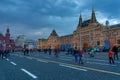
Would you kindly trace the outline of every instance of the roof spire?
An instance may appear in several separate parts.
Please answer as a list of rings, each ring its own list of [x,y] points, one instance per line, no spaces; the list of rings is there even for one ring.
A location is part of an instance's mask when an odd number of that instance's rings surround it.
[[[9,33],[9,28],[8,26],[6,32]]]
[[[91,19],[91,23],[93,23],[97,22],[95,12],[93,7],[92,6],[92,10]]]
[[[81,27],[82,25],[82,16],[80,11],[79,23],[78,22],[78,27]]]
[[[58,35],[55,30],[54,28],[50,35],[53,36],[58,36]]]

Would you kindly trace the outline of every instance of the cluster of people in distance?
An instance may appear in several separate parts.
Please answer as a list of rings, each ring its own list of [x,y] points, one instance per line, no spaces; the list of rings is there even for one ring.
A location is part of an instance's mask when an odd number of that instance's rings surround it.
[[[73,48],[75,49],[70,49],[70,52],[73,56],[74,54],[75,64],[83,64],[83,58],[82,60],[83,56],[83,53],[89,52],[88,53],[90,57],[94,57],[94,56],[96,52],[93,48],[89,49],[86,51],[86,49],[82,49],[82,48],[77,49],[77,47]],[[108,53],[109,63],[112,64],[113,63],[114,65],[114,60],[117,59],[118,60],[119,59],[118,56],[118,51],[119,47],[115,46],[111,48],[109,48]],[[60,53],[60,51],[61,51],[59,47],[55,47],[55,49],[51,49],[51,47],[50,47],[47,49],[42,50],[45,52],[43,53],[47,53],[47,51],[50,56],[53,51],[55,57],[58,57],[58,53]],[[24,55],[25,55],[29,53],[29,49],[25,48],[23,49]],[[69,52],[69,50],[67,54],[68,56]],[[2,56],[2,51],[1,54]],[[41,50],[40,51],[41,53]]]
[[[117,59],[118,60],[119,59],[118,54],[119,47],[115,46],[111,47],[113,48],[109,48],[108,53],[109,62],[110,64],[114,64],[114,60]],[[81,49],[77,49],[77,47],[74,48],[74,52],[75,64],[79,63],[77,64],[83,64],[83,59],[82,61],[83,53],[84,51]],[[94,57],[94,54],[97,53],[93,50],[95,49],[90,49],[88,52],[88,55],[89,53],[90,57]]]

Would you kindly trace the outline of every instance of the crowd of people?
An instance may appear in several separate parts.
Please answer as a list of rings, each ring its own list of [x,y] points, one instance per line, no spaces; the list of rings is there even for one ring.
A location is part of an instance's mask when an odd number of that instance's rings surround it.
[[[95,52],[94,48],[88,49],[88,50],[83,48],[79,48],[79,50],[76,46],[75,48],[72,48],[68,49],[66,55],[73,55],[74,56],[75,64],[83,64],[83,54],[86,53],[91,57],[95,57],[96,51]],[[120,47],[115,46],[111,48],[109,48],[108,52],[108,56],[109,62],[110,64],[114,64],[116,62],[113,60],[119,60],[118,54],[119,48]],[[61,50],[59,49],[61,48],[56,47],[55,49],[51,49],[51,48],[40,50],[39,48],[37,51],[40,52],[43,51],[44,53],[48,53],[49,55],[54,54],[55,57],[58,57]],[[3,60],[3,57],[7,57],[9,55],[10,51],[8,50],[0,50],[0,55]],[[24,55],[28,55],[30,53],[37,52],[35,51],[37,50],[28,49],[29,48],[23,48],[22,53],[23,51]]]
[[[87,54],[91,57],[95,57],[96,52],[94,48],[87,49],[81,48],[78,49],[77,47],[73,48],[68,49],[66,55],[73,55],[74,56],[75,64],[83,64],[83,54],[85,53],[89,53]],[[118,51],[119,49],[118,48],[120,47],[115,46],[111,48],[109,48],[108,53],[109,63],[111,64],[114,63],[112,64],[116,63],[114,61],[116,58],[118,60],[119,59],[118,55]],[[58,55],[60,52],[61,51],[60,48],[57,48],[53,49],[50,48],[42,50],[45,52],[43,53],[48,53],[50,56],[53,52],[54,54],[55,55],[53,56],[58,57]],[[41,50],[40,49],[40,51],[41,51]]]
[[[114,60],[119,60],[118,53],[119,47],[115,46],[112,48],[110,48],[108,52],[109,62],[110,64],[114,63],[113,64],[115,63]]]
[[[7,58],[9,56],[11,51],[9,50],[0,50],[0,56],[3,60],[3,58]]]
[[[95,48],[92,48],[86,51],[87,50],[81,49],[77,49],[77,47],[75,47],[74,51],[73,49],[74,53],[75,64],[78,64],[76,63],[81,64],[79,63],[83,64],[83,59],[82,61],[83,53],[86,53],[87,52],[90,57],[94,57],[96,53],[97,52],[93,49]],[[109,62],[110,64],[114,64],[115,62],[115,60],[119,60],[118,54],[119,48],[120,47],[114,46],[111,48],[109,48],[108,53]]]
[[[46,52],[47,54],[47,51],[50,56],[53,51],[55,57],[58,57],[58,55],[60,52],[61,51],[60,48],[56,47],[55,49],[50,49],[52,48],[45,49],[43,50],[45,54]]]

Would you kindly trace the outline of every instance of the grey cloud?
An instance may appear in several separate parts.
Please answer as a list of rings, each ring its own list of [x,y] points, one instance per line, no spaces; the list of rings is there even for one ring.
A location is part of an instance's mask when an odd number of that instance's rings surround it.
[[[100,11],[108,15],[110,20],[110,18],[112,18],[114,16],[114,19],[117,14],[117,17],[120,17],[119,14],[120,13],[119,4],[120,4],[120,0],[91,0],[90,2],[89,0],[86,0],[87,2],[86,5],[84,7],[86,10],[88,7],[89,9],[93,7],[95,8],[95,10]],[[89,7],[91,7],[89,8]]]
[[[98,11],[104,13],[103,15],[107,15],[108,19],[112,18],[113,19],[120,18],[119,13],[120,13],[119,6],[120,1],[118,0],[112,1],[114,0],[0,0],[0,24],[11,24],[12,28],[14,31],[13,33],[16,34],[20,34],[20,32],[24,34],[26,34],[30,37],[34,37],[38,38],[39,36],[37,35],[29,36],[30,32],[36,33],[37,34],[41,32],[37,31],[38,30],[43,30],[43,28],[47,28],[49,29],[48,31],[52,30],[53,29],[57,29],[55,30],[59,33],[62,33],[58,35],[68,34],[71,34],[76,28],[78,21],[80,12],[84,12],[82,13],[84,17],[88,17],[91,16],[91,10],[93,5],[95,9],[95,11]],[[18,29],[20,30],[14,29],[17,27],[22,27]],[[41,37],[48,35],[48,33],[47,33]],[[90,12],[86,12],[87,9]],[[28,32],[28,33],[25,31],[26,29]],[[21,25],[16,25],[16,24],[20,24]],[[65,30],[67,31],[64,31]]]

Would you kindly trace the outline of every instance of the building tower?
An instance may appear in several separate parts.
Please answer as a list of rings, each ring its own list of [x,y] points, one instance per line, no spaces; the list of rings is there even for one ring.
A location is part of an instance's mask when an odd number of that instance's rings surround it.
[[[96,23],[97,22],[95,14],[93,7],[92,10],[91,19],[91,23]]]
[[[50,35],[51,36],[58,36],[58,35],[54,29],[53,30]]]
[[[82,15],[80,14],[78,26],[77,28],[83,27],[82,26]]]
[[[52,49],[56,49],[54,48],[58,47],[58,43],[55,42],[58,42],[58,37],[59,37],[55,30],[53,30],[50,35],[49,38],[50,38],[49,45],[51,48]]]
[[[5,38],[6,36],[6,40],[9,44],[10,38],[10,31],[8,27],[6,31],[6,35]]]

